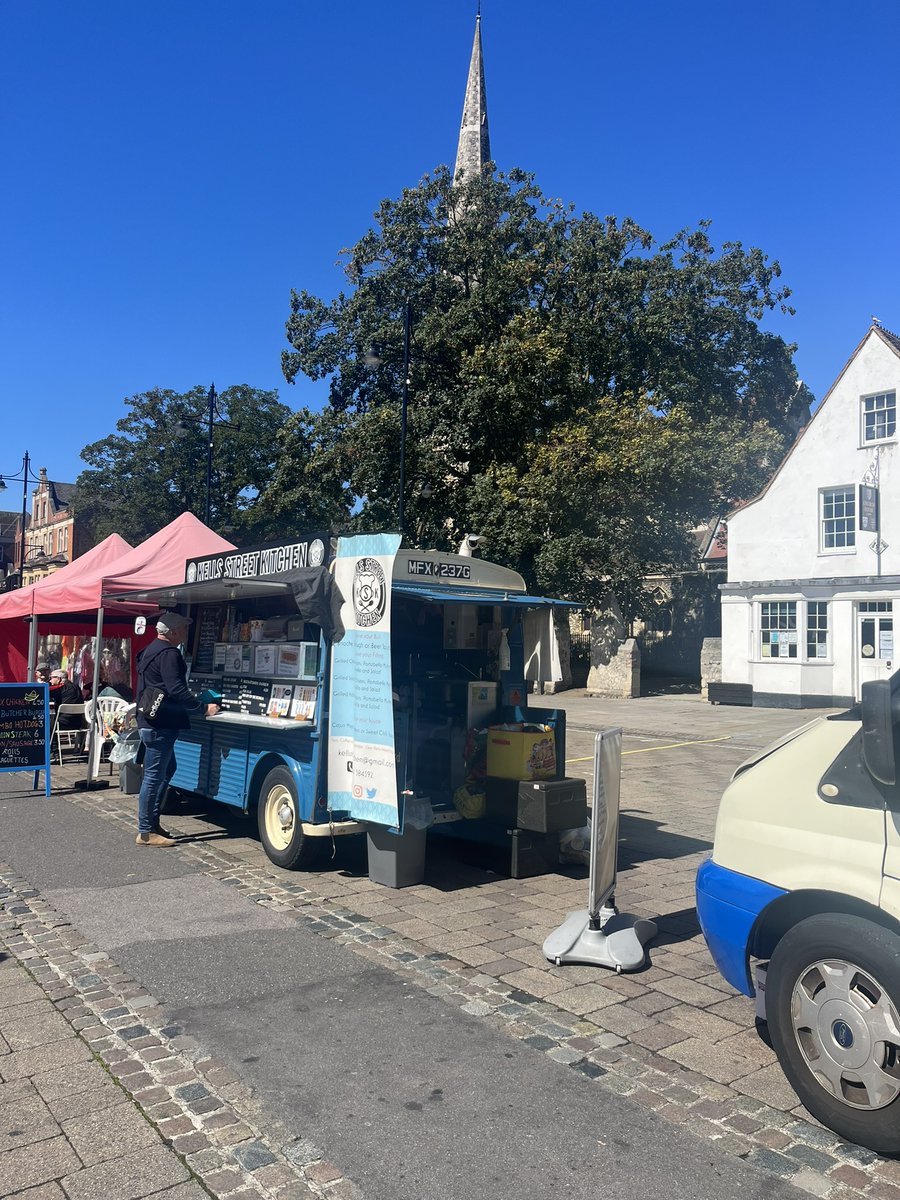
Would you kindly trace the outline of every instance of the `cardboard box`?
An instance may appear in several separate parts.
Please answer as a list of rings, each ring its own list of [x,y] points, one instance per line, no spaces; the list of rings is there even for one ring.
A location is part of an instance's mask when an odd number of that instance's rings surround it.
[[[554,731],[547,727],[525,726],[519,725],[489,727],[487,734],[487,775],[507,779],[528,780],[553,778],[557,775]]]

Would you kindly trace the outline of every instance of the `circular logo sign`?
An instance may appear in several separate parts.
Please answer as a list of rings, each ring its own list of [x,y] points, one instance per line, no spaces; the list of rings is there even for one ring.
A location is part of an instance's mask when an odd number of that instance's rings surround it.
[[[197,570],[196,564],[192,562],[188,565],[186,575],[186,582],[190,584],[196,582]]]
[[[310,565],[314,567],[321,565],[324,560],[325,554],[325,550],[322,540],[316,539],[310,544],[308,561]]]
[[[376,558],[366,557],[358,560],[355,566],[353,584],[353,603],[356,622],[359,627],[371,627],[378,624],[385,615],[387,596],[387,589],[384,571]]]
[[[844,1049],[848,1049],[853,1046],[854,1041],[853,1032],[847,1023],[842,1020],[834,1021],[832,1028],[832,1034],[838,1045]]]

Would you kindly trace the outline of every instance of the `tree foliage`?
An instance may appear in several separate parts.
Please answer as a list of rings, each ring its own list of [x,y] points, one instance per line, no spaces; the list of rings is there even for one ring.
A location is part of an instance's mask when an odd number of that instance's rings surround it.
[[[396,527],[404,303],[409,298],[413,315],[407,450],[407,537],[424,545],[452,549],[467,531],[487,534],[490,558],[520,568],[532,585],[590,601],[609,579],[624,597],[638,592],[642,575],[688,562],[691,525],[756,492],[791,437],[808,417],[810,395],[797,379],[790,346],[760,325],[770,311],[791,312],[778,264],[734,242],[716,250],[706,222],[661,244],[630,219],[600,218],[544,197],[527,174],[485,175],[456,188],[445,168],[378,209],[375,226],[343,256],[347,287],[330,304],[305,291],[293,292],[282,370],[290,383],[300,374],[329,381],[329,403],[321,415],[304,410],[284,426],[280,464],[260,507],[274,517],[367,529]],[[375,372],[365,365],[369,347],[378,346],[382,364]]]
[[[80,455],[88,465],[77,480],[76,512],[91,528],[95,542],[115,531],[135,545],[187,510],[205,519],[208,422],[208,389],[199,386],[186,393],[155,389],[124,400],[129,413],[115,424],[118,432],[87,446]],[[257,534],[256,498],[272,477],[277,458],[276,436],[291,411],[277,400],[277,393],[238,384],[219,394],[213,433],[213,458],[210,525],[233,540],[249,540]]]

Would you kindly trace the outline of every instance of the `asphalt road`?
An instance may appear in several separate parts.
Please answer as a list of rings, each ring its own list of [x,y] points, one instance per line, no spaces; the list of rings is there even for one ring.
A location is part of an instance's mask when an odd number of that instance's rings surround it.
[[[20,776],[0,776],[0,855],[89,937],[153,992],[190,1034],[233,1066],[284,1125],[321,1147],[371,1198],[379,1200],[541,1200],[560,1191],[573,1200],[643,1200],[649,1194],[676,1200],[784,1199],[804,1195],[688,1133],[423,991],[414,983],[298,926],[290,914],[265,909],[187,865],[176,852],[140,850],[114,825],[60,799],[25,794]],[[728,775],[736,752],[721,749],[719,774]]]

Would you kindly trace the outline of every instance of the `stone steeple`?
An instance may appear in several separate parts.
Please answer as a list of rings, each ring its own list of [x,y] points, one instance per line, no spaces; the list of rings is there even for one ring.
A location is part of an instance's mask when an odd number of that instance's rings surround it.
[[[491,159],[480,25],[480,8],[479,4],[465,96],[454,174],[454,180],[458,183],[480,174],[486,163]]]

